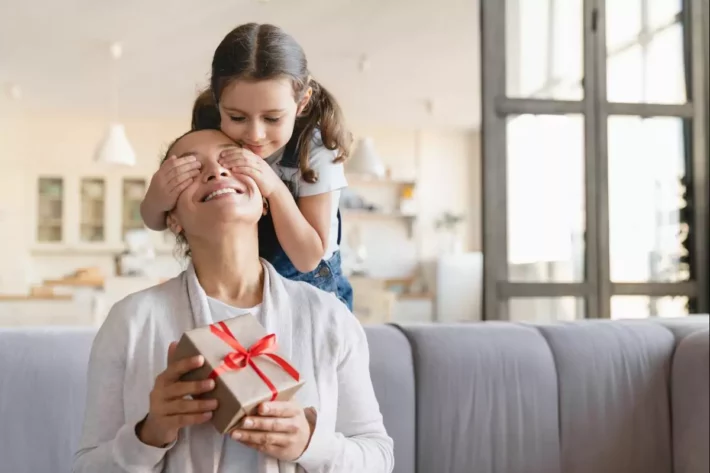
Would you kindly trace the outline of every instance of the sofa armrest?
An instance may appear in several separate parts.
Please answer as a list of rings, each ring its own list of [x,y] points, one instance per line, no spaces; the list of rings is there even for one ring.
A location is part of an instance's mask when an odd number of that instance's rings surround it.
[[[674,456],[674,472],[679,473],[707,473],[710,469],[710,451],[708,447],[710,440],[710,373],[710,331],[701,331],[689,335],[680,342],[676,350],[673,361],[671,393],[672,399],[673,434]]]

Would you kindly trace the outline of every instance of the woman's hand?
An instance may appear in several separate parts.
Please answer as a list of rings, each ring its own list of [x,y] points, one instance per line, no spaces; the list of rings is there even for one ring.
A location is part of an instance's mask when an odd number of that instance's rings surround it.
[[[265,160],[247,149],[243,148],[229,148],[222,151],[218,162],[233,173],[243,174],[252,178],[256,183],[263,197],[268,198],[278,189],[285,186],[279,177]]]
[[[214,387],[214,380],[207,380],[196,382],[184,382],[179,380],[182,375],[203,365],[204,357],[198,356],[174,361],[174,355],[176,343],[172,342],[168,351],[168,366],[156,379],[154,387],[150,395],[150,406],[148,415],[138,427],[137,432],[139,439],[146,444],[161,448],[176,440],[180,429],[190,425],[201,424],[211,419],[213,410],[217,408],[217,400],[196,400],[185,397],[211,391]]]
[[[248,446],[261,451],[277,459],[285,461],[293,461],[300,457],[308,446],[315,424],[315,416],[307,416],[305,410],[293,402],[282,402],[277,401],[262,403],[258,409],[259,415],[246,417],[238,428],[231,433],[232,438]]]

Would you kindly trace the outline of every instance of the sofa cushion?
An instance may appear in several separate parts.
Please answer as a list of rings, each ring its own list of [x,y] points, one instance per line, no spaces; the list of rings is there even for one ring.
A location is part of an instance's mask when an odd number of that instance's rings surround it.
[[[79,328],[26,328],[22,329],[0,329],[0,419],[0,457],[3,471],[15,473],[69,473],[72,469],[73,456],[81,431],[85,401],[87,363],[95,330]]]
[[[671,438],[669,404],[670,363],[674,348],[674,336],[669,330],[652,322],[580,321],[539,327],[551,347],[557,368],[560,402],[561,463],[564,473],[667,473],[672,471]]]
[[[396,327],[384,325],[364,326],[368,340],[370,355],[370,370],[375,392],[388,434],[394,439],[395,473],[415,473],[415,452],[416,427],[415,416],[416,412],[414,371],[410,345],[405,336]]]
[[[674,335],[676,339],[676,343],[678,343],[690,334],[700,331],[706,331],[710,329],[710,317],[701,315],[696,315],[678,318],[669,318],[655,317],[647,320],[660,324],[670,330]]]
[[[509,324],[489,322],[485,324],[408,326],[402,327],[410,340],[414,359],[417,390],[417,472],[478,473],[559,473],[559,451],[556,372],[552,355],[544,339],[535,329]]]
[[[710,331],[689,334],[679,345],[674,356],[672,374],[672,401],[674,448],[674,472],[679,473],[707,473],[710,469],[710,406]]]

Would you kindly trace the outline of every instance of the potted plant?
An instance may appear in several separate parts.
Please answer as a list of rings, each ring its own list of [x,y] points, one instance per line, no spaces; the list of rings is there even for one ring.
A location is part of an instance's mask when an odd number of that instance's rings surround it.
[[[453,213],[446,210],[435,222],[435,228],[439,235],[441,252],[448,254],[453,254],[463,252],[463,243],[460,229],[462,224],[465,220],[463,215]]]

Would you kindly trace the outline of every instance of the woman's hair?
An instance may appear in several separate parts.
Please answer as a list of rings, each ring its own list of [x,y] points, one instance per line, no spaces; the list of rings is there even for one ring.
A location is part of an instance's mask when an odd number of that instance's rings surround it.
[[[217,48],[213,56],[210,88],[199,95],[193,108],[192,125],[194,129],[219,127],[220,120],[217,105],[225,88],[235,80],[259,81],[287,77],[292,81],[295,102],[299,103],[310,86],[314,92],[303,113],[296,118],[292,139],[299,150],[299,168],[304,179],[311,184],[319,179],[308,163],[312,137],[316,129],[320,130],[322,143],[327,149],[339,151],[335,162],[342,162],[349,157],[351,137],[345,126],[341,110],[333,96],[322,86],[310,76],[304,51],[294,38],[275,25],[250,23],[240,26],[228,33]]]

